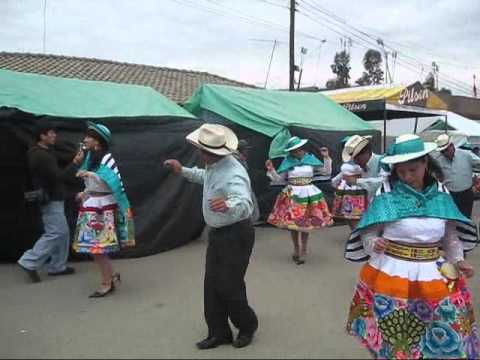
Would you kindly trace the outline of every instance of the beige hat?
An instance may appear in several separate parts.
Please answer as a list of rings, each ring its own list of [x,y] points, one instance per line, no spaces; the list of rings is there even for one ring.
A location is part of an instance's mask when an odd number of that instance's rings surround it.
[[[447,134],[441,134],[436,138],[435,142],[437,146],[437,150],[439,151],[443,151],[444,150],[452,143],[451,141],[451,137]]]
[[[187,135],[186,140],[198,148],[216,155],[223,156],[231,154],[237,150],[238,146],[238,139],[234,132],[230,129],[228,127],[216,124],[204,124],[198,128],[198,129]]]
[[[432,142],[424,142],[422,138],[417,135],[411,134],[404,134],[406,135],[401,135],[396,138],[394,143],[390,145],[386,153],[386,155],[381,161],[382,163],[389,164],[396,164],[419,158],[423,156],[436,149],[437,145]]]
[[[370,141],[373,136],[367,136],[353,135],[346,142],[342,152],[342,158],[344,162],[348,162],[353,160]]]

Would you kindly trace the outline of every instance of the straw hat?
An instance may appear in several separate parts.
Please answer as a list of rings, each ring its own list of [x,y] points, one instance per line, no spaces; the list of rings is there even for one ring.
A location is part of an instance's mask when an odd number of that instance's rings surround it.
[[[198,129],[187,135],[186,140],[195,146],[200,149],[216,155],[223,156],[231,154],[237,150],[238,144],[238,138],[232,130],[224,126],[216,124],[204,124],[198,128]]]
[[[106,141],[107,145],[111,140],[111,133],[110,131],[105,125],[99,124],[94,123],[90,121],[87,121],[87,129],[96,132],[102,139]]]
[[[308,141],[308,139],[301,139],[297,136],[292,136],[288,141],[284,150],[284,152],[288,152],[301,147],[305,145]]]
[[[344,162],[348,162],[353,160],[370,141],[370,139],[373,137],[371,136],[352,135],[346,142],[343,149],[342,154],[342,158]]]
[[[391,144],[387,151],[386,155],[381,161],[386,164],[395,164],[404,162],[418,158],[429,153],[437,148],[437,144],[430,142],[424,142],[422,138],[417,135],[410,134],[406,134],[397,137],[394,144]]]
[[[446,149],[452,143],[451,138],[448,134],[441,134],[436,138],[435,142],[437,146],[437,150],[440,151],[442,151]]]

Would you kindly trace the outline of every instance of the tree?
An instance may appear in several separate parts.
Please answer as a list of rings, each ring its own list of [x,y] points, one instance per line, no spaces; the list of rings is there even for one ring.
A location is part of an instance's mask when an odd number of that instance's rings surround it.
[[[356,83],[361,86],[367,85],[378,84],[382,84],[384,77],[384,73],[382,69],[382,56],[380,52],[373,49],[369,49],[365,54],[363,59],[363,63],[365,70],[360,78],[356,80]]]
[[[349,73],[351,68],[349,65],[350,61],[350,56],[344,49],[343,51],[336,53],[334,58],[334,62],[331,66],[332,72],[337,76],[335,80],[335,88],[345,88],[350,86],[349,81],[350,77]],[[330,81],[332,80],[327,81],[327,88]],[[332,83],[329,84],[332,85]]]
[[[329,79],[326,83],[326,88],[329,90],[333,90],[338,88],[337,85],[337,79],[335,78],[331,79]]]
[[[438,92],[450,95],[452,95],[452,91],[450,89],[443,87],[438,91]]]
[[[434,74],[431,72],[429,72],[422,85],[427,89],[431,91],[436,91]]]

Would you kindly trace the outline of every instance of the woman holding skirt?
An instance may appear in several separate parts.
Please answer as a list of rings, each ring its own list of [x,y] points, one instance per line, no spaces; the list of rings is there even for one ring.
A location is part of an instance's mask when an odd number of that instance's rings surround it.
[[[368,261],[361,270],[359,279],[351,304],[346,330],[370,351],[374,358],[416,359],[421,358],[479,358],[478,328],[474,318],[472,296],[465,279],[473,276],[473,268],[464,258],[464,252],[472,249],[476,244],[476,232],[469,219],[465,218],[457,208],[446,188],[432,177],[433,166],[427,154],[436,148],[435,143],[425,143],[417,135],[402,135],[397,138],[382,161],[392,166],[391,175],[379,190],[347,243],[345,257],[351,261]]]

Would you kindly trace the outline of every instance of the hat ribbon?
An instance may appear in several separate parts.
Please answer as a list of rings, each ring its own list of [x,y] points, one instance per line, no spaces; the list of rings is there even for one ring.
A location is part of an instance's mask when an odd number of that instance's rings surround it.
[[[418,138],[399,143],[392,143],[387,150],[386,154],[389,156],[400,155],[421,152],[425,150],[424,143],[422,139]]]
[[[226,143],[225,141],[222,145],[218,146],[214,146],[207,144],[203,142],[199,139],[198,142],[202,145],[208,148],[216,149],[220,149],[225,147],[225,148],[229,149],[226,147]]]

